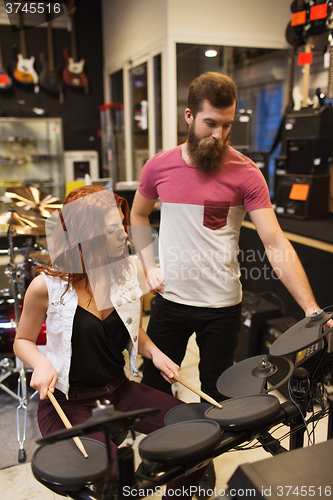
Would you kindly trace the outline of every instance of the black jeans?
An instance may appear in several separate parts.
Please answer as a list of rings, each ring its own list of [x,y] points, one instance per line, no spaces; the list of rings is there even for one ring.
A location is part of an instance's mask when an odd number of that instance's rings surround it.
[[[222,373],[233,364],[235,350],[237,346],[239,332],[241,325],[241,303],[231,307],[213,308],[189,306],[169,301],[158,295],[154,301],[147,333],[155,344],[176,363],[180,366],[184,358],[189,338],[195,332],[200,354],[199,370],[202,391],[217,400],[224,399],[216,388],[216,381]],[[142,383],[171,394],[171,386],[161,376],[150,360],[145,359],[143,366],[143,376]]]

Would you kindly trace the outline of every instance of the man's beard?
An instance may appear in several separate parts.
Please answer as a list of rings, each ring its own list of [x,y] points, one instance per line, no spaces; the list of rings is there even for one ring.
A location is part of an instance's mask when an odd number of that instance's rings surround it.
[[[222,140],[216,141],[212,139],[204,139],[200,140],[196,135],[194,131],[194,123],[189,127],[187,139],[187,151],[190,157],[192,164],[200,171],[204,173],[216,173],[223,167],[228,151],[228,145],[224,142]]]

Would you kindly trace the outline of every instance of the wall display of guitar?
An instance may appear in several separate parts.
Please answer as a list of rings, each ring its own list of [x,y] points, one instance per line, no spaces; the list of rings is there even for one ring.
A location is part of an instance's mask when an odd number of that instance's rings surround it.
[[[3,65],[1,49],[1,45],[0,47],[0,90],[6,90],[11,88],[12,86],[12,80],[9,76],[7,72],[4,68]]]
[[[34,89],[35,93],[39,93],[39,87],[38,83],[39,79],[38,75],[34,68],[35,56],[28,58],[27,53],[27,49],[25,33],[23,22],[23,15],[21,11],[19,12],[20,26],[19,24],[20,41],[20,45],[21,53],[17,54],[17,63],[13,73],[14,78],[19,82],[25,84],[34,84]]]
[[[48,16],[47,27],[47,33],[48,55],[47,60],[43,52],[40,56],[42,67],[39,78],[40,87],[50,93],[59,94],[59,102],[63,103],[63,84],[59,68],[56,68],[55,63],[53,40],[52,25],[52,21]]]
[[[66,65],[64,69],[62,74],[62,78],[65,84],[69,86],[78,88],[80,87],[84,87],[86,95],[88,92],[88,79],[84,71],[84,67],[85,61],[84,59],[79,60],[78,57],[76,37],[75,22],[75,15],[76,7],[70,9],[68,13],[70,17],[71,23],[71,56],[66,48],[63,53],[66,61]]]

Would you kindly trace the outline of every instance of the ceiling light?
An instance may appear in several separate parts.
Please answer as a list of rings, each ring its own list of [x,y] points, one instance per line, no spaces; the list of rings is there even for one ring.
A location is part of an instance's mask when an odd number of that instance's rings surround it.
[[[208,57],[216,57],[217,55],[217,51],[214,49],[210,49],[205,51],[205,56]]]

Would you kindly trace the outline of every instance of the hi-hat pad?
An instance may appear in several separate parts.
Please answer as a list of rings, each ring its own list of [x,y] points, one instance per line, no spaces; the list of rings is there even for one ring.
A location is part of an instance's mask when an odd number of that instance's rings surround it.
[[[227,397],[233,398],[238,397],[254,395],[262,393],[267,393],[281,386],[292,374],[294,367],[293,363],[287,358],[268,355],[264,354],[242,360],[229,368],[222,373],[217,382],[217,390],[222,394]],[[266,380],[273,375],[280,372],[282,376],[275,385],[267,390],[266,386]]]
[[[282,356],[300,351],[317,342],[321,338],[327,335],[332,329],[324,329],[323,327],[327,321],[333,317],[333,313],[326,313],[321,310],[303,319],[294,325],[281,335],[277,339],[272,345],[269,352],[274,356]]]

